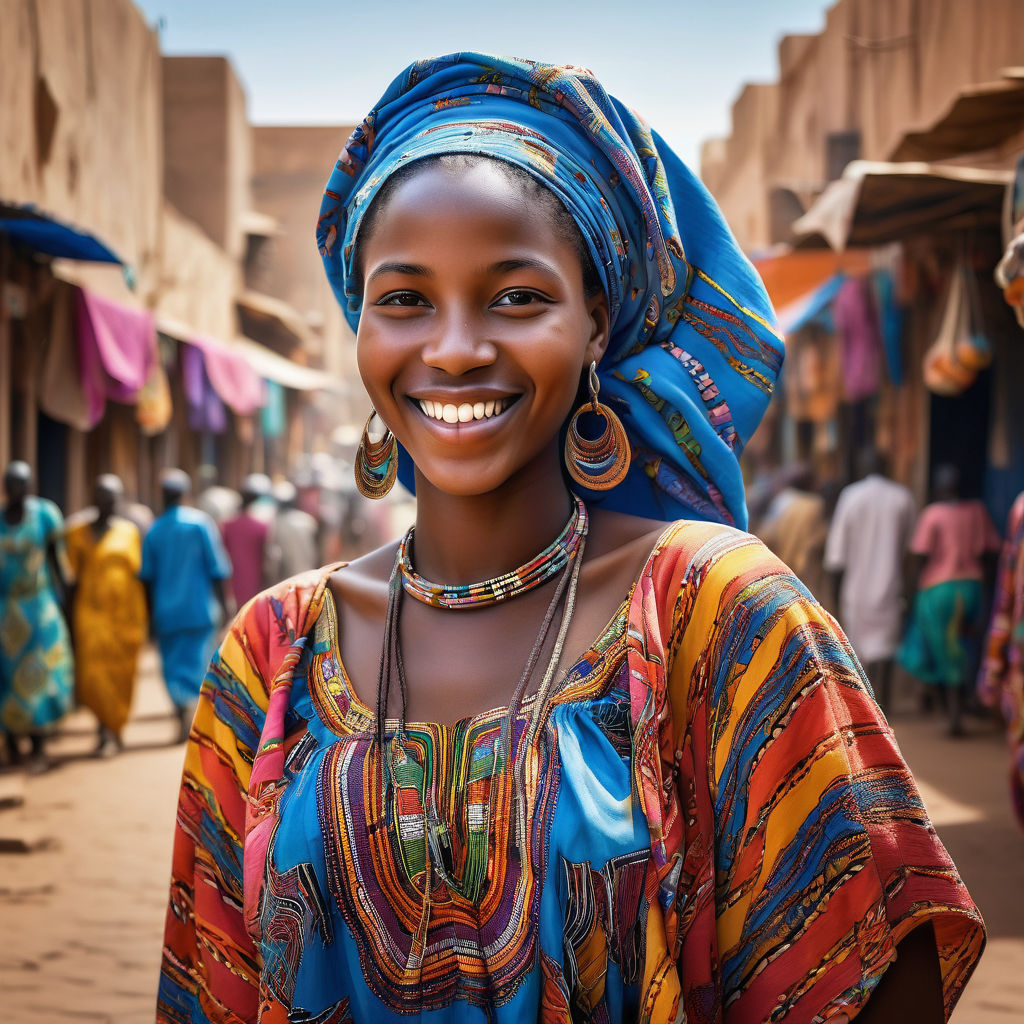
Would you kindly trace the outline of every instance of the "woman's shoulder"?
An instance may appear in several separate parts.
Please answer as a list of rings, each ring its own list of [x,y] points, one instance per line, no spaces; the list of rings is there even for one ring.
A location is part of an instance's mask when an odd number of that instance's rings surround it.
[[[275,665],[293,646],[310,632],[322,606],[329,578],[341,563],[335,563],[306,571],[276,583],[256,595],[240,608],[228,631],[223,650],[225,654],[244,652],[245,657],[268,681],[273,676]]]
[[[707,636],[724,628],[732,629],[739,622],[752,623],[765,615],[791,609],[801,618],[823,618],[817,603],[794,573],[756,536],[726,524],[681,519],[666,525],[641,577],[639,600],[646,602],[645,629],[657,628],[664,636],[703,633]]]
[[[688,520],[678,520],[667,524],[652,555],[652,570],[659,568],[677,573],[682,572],[691,584],[705,585],[731,578],[739,573],[751,578],[760,573],[775,575],[781,572],[792,575],[784,564],[760,538],[750,533],[722,523]]]

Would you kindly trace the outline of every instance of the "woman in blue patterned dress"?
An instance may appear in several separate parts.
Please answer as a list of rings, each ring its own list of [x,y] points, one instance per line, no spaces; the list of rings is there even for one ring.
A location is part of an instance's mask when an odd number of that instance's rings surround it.
[[[63,520],[58,507],[50,501],[30,495],[31,469],[24,461],[14,461],[6,469],[3,480],[6,501],[0,512],[0,722],[12,759],[20,758],[19,738],[27,736],[31,744],[30,769],[37,772],[47,768],[44,741],[46,731],[70,710],[73,690],[73,662],[68,630],[60,605],[56,586],[64,584],[62,541]]]

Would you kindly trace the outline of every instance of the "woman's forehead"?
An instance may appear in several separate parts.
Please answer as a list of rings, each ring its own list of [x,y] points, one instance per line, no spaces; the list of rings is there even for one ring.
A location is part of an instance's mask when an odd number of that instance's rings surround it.
[[[475,240],[479,245],[490,242],[518,245],[528,242],[547,250],[566,245],[548,204],[531,201],[522,183],[482,160],[461,174],[436,165],[429,165],[399,183],[388,195],[386,203],[373,218],[372,229],[363,240],[364,257],[375,256],[384,248],[403,247],[425,237],[442,242]]]

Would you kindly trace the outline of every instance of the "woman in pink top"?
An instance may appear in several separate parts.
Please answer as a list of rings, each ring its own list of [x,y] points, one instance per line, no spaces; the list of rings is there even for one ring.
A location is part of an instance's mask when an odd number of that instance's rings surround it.
[[[942,698],[950,712],[950,734],[963,735],[962,717],[965,689],[972,658],[971,641],[978,629],[983,611],[983,583],[986,557],[999,551],[1001,540],[982,502],[961,499],[959,471],[953,465],[942,465],[936,471],[935,483],[936,501],[926,507],[919,516],[909,549],[919,560],[918,588],[907,630],[898,658],[905,669],[928,685],[941,687]]]

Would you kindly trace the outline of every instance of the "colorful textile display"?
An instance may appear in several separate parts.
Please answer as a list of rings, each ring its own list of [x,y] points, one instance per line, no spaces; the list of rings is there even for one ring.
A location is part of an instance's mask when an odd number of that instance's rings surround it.
[[[189,429],[193,431],[208,431],[214,433],[223,433],[227,428],[227,414],[225,405],[210,381],[201,349],[186,345],[180,348],[183,387],[187,408]]]
[[[841,633],[785,567],[753,537],[714,524],[676,523],[666,531],[616,615],[560,682],[548,704],[525,701],[503,748],[501,708],[445,726],[415,722],[380,746],[372,739],[374,715],[345,673],[326,569],[279,586],[252,602],[233,625],[206,677],[189,745],[179,806],[158,1012],[158,1021],[325,1021],[545,1022],[824,1020],[861,1010],[910,929],[927,920],[934,929],[948,1014],[983,949],[983,924],[926,815],[897,746]]]
[[[66,540],[69,561],[76,580],[72,617],[75,645],[76,692],[79,703],[90,709],[107,729],[118,736],[129,718],[139,651],[147,636],[147,617],[144,589],[137,576],[141,565],[141,539],[138,527],[131,521],[117,517],[110,520],[102,536],[97,536],[92,522],[81,522],[68,531]]]
[[[26,497],[23,518],[16,524],[8,523],[0,505],[0,729],[18,735],[50,727],[70,710],[74,672],[72,653],[67,629],[47,561],[47,549],[51,544],[62,548],[63,519],[57,506],[44,498]]]
[[[832,312],[834,323],[840,342],[844,399],[852,404],[876,395],[880,387],[883,348],[879,321],[871,277],[847,277],[837,292]]]
[[[554,192],[573,217],[587,243],[609,301],[612,329],[610,344],[599,367],[601,396],[623,421],[634,457],[626,479],[604,496],[588,495],[610,508],[658,519],[687,517],[746,526],[746,511],[738,455],[762,416],[781,366],[783,345],[762,282],[737,245],[707,190],[641,118],[608,94],[586,70],[466,52],[417,62],[400,75],[350,138],[328,182],[317,228],[317,239],[329,279],[354,331],[359,325],[361,297],[352,275],[355,245],[362,218],[384,180],[407,163],[443,153],[481,153],[522,167]],[[403,452],[398,473],[406,487],[414,483],[408,456]]]
[[[250,416],[257,412],[266,402],[265,383],[250,363],[244,351],[203,336],[188,337],[186,350],[197,350],[202,353],[204,369],[211,387],[223,402],[238,416]]]
[[[146,383],[157,360],[155,319],[151,312],[127,307],[82,289],[77,289],[76,321],[80,378],[87,402],[89,427],[95,426],[102,418],[107,400],[129,403],[133,402]]]
[[[978,694],[987,706],[1000,709],[1006,725],[1011,754],[1010,785],[1014,809],[1019,821],[1024,828],[1024,492],[1015,501],[1009,516],[1004,544],[1001,553],[991,619],[988,630],[984,658],[978,681]]]

